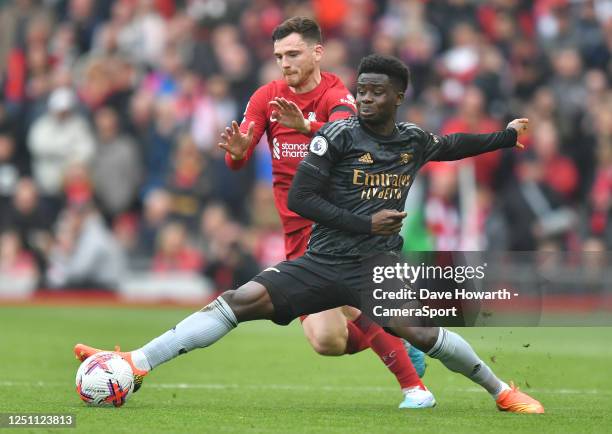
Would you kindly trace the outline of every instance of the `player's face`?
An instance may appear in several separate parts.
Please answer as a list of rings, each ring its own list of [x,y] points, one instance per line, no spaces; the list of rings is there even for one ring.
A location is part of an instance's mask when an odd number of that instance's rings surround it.
[[[403,100],[403,93],[398,92],[387,75],[375,73],[364,73],[358,76],[356,91],[356,102],[358,113],[360,118],[369,123],[376,124],[387,122],[391,119],[394,119],[396,110]]]
[[[300,34],[294,33],[274,42],[274,53],[276,60],[287,83],[291,87],[298,87],[308,81],[319,67],[322,51],[322,45],[304,40]]]

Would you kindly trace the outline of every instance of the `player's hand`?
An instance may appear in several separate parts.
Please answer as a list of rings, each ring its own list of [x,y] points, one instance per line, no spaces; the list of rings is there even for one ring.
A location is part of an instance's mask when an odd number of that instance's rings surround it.
[[[268,103],[272,106],[273,110],[271,114],[271,119],[278,122],[284,126],[295,130],[303,134],[310,134],[310,122],[304,118],[303,114],[300,108],[293,102],[281,97],[276,97]]]
[[[403,220],[407,214],[406,212],[400,212],[396,210],[382,210],[372,215],[371,232],[374,235],[394,235],[399,233],[403,224]]]
[[[251,143],[253,138],[255,123],[251,122],[248,127],[247,133],[243,134],[240,130],[238,123],[236,121],[232,121],[231,128],[226,126],[225,132],[221,134],[222,142],[218,142],[218,146],[228,152],[233,160],[240,160],[244,158]]]
[[[520,141],[520,136],[528,132],[529,126],[529,120],[526,118],[521,118],[519,119],[515,119],[508,124],[506,128],[513,128],[517,133],[517,141],[516,146],[522,149],[526,148]]]

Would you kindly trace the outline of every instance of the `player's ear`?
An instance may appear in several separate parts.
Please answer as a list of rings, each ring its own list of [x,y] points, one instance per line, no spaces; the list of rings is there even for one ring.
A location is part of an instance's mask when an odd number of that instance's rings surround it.
[[[402,91],[398,91],[396,97],[396,106],[399,107],[403,102],[405,98],[405,93]]]
[[[318,44],[317,42],[314,47],[314,52],[315,60],[318,62],[320,62],[322,57],[323,51],[324,50],[322,44]]]

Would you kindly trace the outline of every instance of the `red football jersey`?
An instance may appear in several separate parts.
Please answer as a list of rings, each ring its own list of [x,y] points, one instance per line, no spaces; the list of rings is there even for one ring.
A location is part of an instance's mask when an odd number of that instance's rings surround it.
[[[228,166],[235,170],[239,169],[250,159],[255,147],[265,131],[272,156],[273,184],[275,203],[282,222],[285,234],[295,231],[312,224],[312,222],[290,211],[287,207],[288,192],[300,161],[307,155],[311,137],[285,127],[271,119],[272,107],[269,103],[276,97],[282,97],[297,104],[306,119],[311,120],[311,133],[314,134],[324,123],[348,117],[355,113],[355,100],[338,77],[332,73],[321,72],[322,79],[318,86],[310,92],[299,94],[294,93],[284,80],[277,80],[261,87],[250,97],[240,128],[243,133],[247,131],[250,121],[255,123],[253,140],[244,159],[235,161],[227,154],[225,159]]]

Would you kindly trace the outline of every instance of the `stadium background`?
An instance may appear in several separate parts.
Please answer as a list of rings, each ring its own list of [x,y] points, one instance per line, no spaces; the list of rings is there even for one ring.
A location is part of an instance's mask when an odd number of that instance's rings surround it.
[[[272,200],[269,151],[264,140],[248,168],[235,173],[226,168],[217,143],[220,131],[234,119],[240,120],[249,96],[261,84],[280,77],[272,55],[271,32],[285,18],[295,15],[313,16],[321,23],[326,41],[322,69],[337,73],[352,90],[358,59],[371,51],[396,55],[411,66],[413,82],[399,116],[436,133],[487,132],[503,128],[512,117],[530,117],[532,128],[525,152],[507,151],[485,155],[463,164],[428,164],[408,201],[406,249],[604,251],[612,246],[611,204],[612,176],[612,1],[602,0],[389,1],[343,0],[301,2],[280,1],[58,0],[1,2],[0,27],[0,228],[0,295],[28,295],[36,288],[118,290],[135,297],[168,292],[187,297],[236,286],[283,257],[282,235]]]

